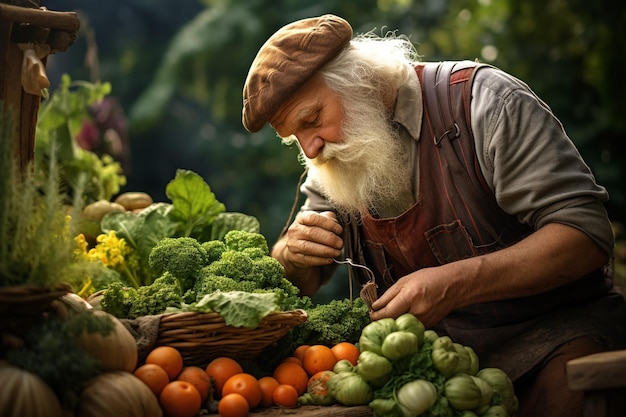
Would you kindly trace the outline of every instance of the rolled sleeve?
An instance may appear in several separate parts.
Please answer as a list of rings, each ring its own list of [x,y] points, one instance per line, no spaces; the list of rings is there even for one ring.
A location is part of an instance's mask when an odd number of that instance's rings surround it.
[[[475,138],[479,163],[485,179],[494,192],[497,202],[504,211],[517,217],[520,222],[527,224],[536,230],[549,223],[565,224],[580,230],[588,235],[609,255],[613,252],[614,237],[604,204],[608,197],[606,189],[597,183],[591,171],[549,107],[536,96],[523,82],[499,70],[489,68],[478,71],[474,85],[471,109],[473,130]]]

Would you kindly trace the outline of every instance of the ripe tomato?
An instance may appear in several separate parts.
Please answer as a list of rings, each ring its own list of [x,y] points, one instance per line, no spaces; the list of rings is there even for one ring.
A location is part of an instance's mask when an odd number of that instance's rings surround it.
[[[163,389],[159,397],[159,402],[165,414],[169,417],[194,417],[200,409],[202,403],[201,396],[197,389],[189,382],[176,380],[169,383]]]
[[[264,376],[259,379],[259,384],[261,388],[262,392],[262,397],[260,407],[266,408],[274,405],[273,398],[273,392],[275,388],[279,385],[278,381],[274,378],[270,376]]]
[[[221,417],[246,417],[248,414],[250,409],[247,400],[240,394],[235,393],[231,393],[221,398],[218,403],[218,412]]]
[[[273,398],[274,402],[277,406],[290,408],[294,407],[298,404],[298,400],[299,394],[293,386],[286,384],[279,384],[274,390],[273,394]]]
[[[356,366],[358,358],[360,354],[359,348],[355,344],[348,342],[341,342],[334,345],[331,349],[335,356],[337,361],[345,359],[349,361],[354,366]]]
[[[218,397],[222,395],[222,388],[225,382],[233,375],[243,372],[243,369],[237,361],[228,357],[218,357],[209,362],[205,370],[207,374],[212,380],[215,386],[216,393]]]
[[[333,369],[337,360],[334,354],[330,348],[324,345],[313,345],[304,351],[302,363],[309,377],[319,372]]]
[[[168,374],[161,366],[154,364],[143,364],[134,371],[134,375],[144,382],[151,390],[154,394],[158,397],[165,386],[170,382]]]
[[[254,409],[260,404],[262,397],[262,391],[258,381],[253,375],[246,373],[240,373],[230,377],[224,384],[222,390],[222,395],[225,396],[232,393],[237,393],[242,395],[248,402],[250,409]]]
[[[161,366],[168,374],[170,381],[173,381],[178,375],[183,367],[183,359],[181,353],[173,347],[169,346],[160,346],[153,349],[146,358],[145,363],[152,363]]]
[[[285,362],[278,365],[275,369],[272,376],[281,384],[286,384],[291,385],[295,388],[299,395],[301,395],[305,393],[309,377],[305,369],[293,362]]]
[[[197,389],[201,396],[202,402],[206,401],[210,393],[211,388],[211,384],[210,379],[205,370],[197,366],[188,366],[183,369],[176,379],[186,381],[192,384]]]

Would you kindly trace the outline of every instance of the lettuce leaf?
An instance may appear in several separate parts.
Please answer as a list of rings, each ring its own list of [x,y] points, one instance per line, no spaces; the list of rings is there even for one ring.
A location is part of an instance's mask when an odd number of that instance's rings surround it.
[[[216,312],[220,314],[224,320],[226,325],[237,327],[245,327],[254,328],[258,326],[262,319],[272,312],[280,311],[279,300],[280,296],[276,293],[271,292],[265,293],[252,293],[240,291],[235,291],[225,292],[217,291],[213,293],[205,295],[201,300],[195,303],[184,305],[181,309],[182,311],[209,312]]]

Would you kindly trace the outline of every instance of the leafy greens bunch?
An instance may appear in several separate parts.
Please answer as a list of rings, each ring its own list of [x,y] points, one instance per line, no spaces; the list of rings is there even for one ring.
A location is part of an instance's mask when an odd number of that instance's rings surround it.
[[[120,282],[110,283],[105,290],[101,303],[104,310],[120,318],[134,318],[145,315],[152,315],[175,310],[207,312],[216,310],[208,297],[216,293],[228,293],[232,292],[261,294],[273,293],[275,298],[258,298],[269,302],[274,310],[288,310],[305,307],[309,301],[298,296],[298,289],[284,277],[284,270],[278,261],[269,256],[269,249],[264,236],[259,233],[240,230],[231,230],[225,235],[223,240],[214,240],[201,243],[193,237],[165,238],[158,242],[150,253],[148,262],[150,267],[158,276],[152,283],[138,288],[126,287]],[[255,304],[249,298],[247,304]],[[239,297],[249,297],[239,293]]]

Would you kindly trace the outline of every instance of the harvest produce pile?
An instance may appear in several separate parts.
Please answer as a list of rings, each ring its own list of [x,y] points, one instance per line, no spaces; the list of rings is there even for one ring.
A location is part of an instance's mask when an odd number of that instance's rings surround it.
[[[256,219],[241,213],[228,212],[199,175],[180,169],[165,190],[170,202],[155,202],[145,193],[124,193],[114,198],[122,181],[113,164],[103,163],[83,176],[70,162],[93,160],[92,153],[74,152],[64,164],[57,158],[55,141],[50,141],[37,169],[21,170],[14,159],[10,140],[12,119],[0,113],[0,285],[0,415],[4,417],[119,416],[193,417],[210,414],[238,417],[265,410],[293,409],[304,410],[308,407],[366,407],[375,416],[512,416],[518,407],[511,380],[499,368],[480,369],[478,358],[472,349],[425,329],[421,322],[410,314],[371,322],[364,300],[347,298],[315,305],[285,278],[282,266],[269,255],[269,247]],[[260,328],[266,316],[304,310],[307,321],[289,328],[254,357],[238,357],[250,346],[238,339],[239,353],[206,356],[201,363],[190,363],[182,351],[168,344],[145,344],[146,335],[135,325],[148,319],[159,327],[161,318],[180,314],[219,315],[234,336],[240,330]],[[51,137],[67,139],[70,114],[56,114],[54,119],[66,122],[47,126]],[[77,97],[67,93],[65,105]]]

